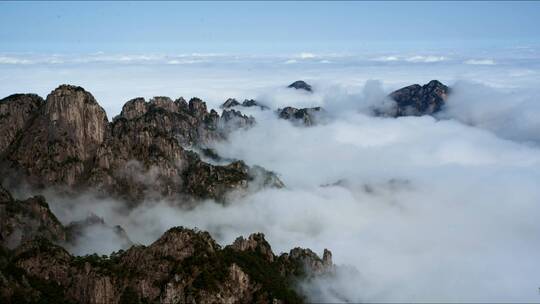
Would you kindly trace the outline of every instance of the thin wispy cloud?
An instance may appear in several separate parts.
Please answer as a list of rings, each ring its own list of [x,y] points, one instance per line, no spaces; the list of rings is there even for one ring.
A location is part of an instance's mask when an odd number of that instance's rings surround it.
[[[465,64],[474,65],[494,65],[496,64],[494,60],[490,59],[469,59],[464,62]]]
[[[429,55],[431,56],[426,56],[416,55],[418,56],[414,56],[406,58],[405,60],[409,62],[414,62],[431,63],[444,61],[448,60],[448,58],[444,56],[435,56]]]

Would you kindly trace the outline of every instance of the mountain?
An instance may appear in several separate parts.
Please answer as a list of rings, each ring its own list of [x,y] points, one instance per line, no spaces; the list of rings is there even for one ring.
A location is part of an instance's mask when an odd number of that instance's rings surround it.
[[[246,107],[258,107],[262,110],[267,110],[270,108],[266,106],[253,99],[246,99],[241,103],[236,100],[237,99],[229,98],[220,106],[222,109],[226,109],[239,106]]]
[[[105,112],[92,95],[81,87],[61,85],[43,100],[34,95],[22,94],[13,95],[1,100],[0,130],[10,130],[3,139],[0,155],[0,172],[9,186],[25,183],[39,189],[54,187],[67,191],[77,192],[88,189],[96,189],[102,193],[132,202],[138,202],[150,197],[162,197],[191,199],[209,198],[223,201],[227,192],[246,189],[256,176],[260,175],[261,167],[257,168],[255,174],[252,169],[241,161],[235,161],[225,165],[212,165],[201,160],[198,154],[191,151],[195,147],[203,149],[212,141],[225,139],[228,133],[237,128],[249,127],[255,121],[237,111],[224,110],[221,116],[214,110],[208,111],[205,103],[196,97],[187,102],[182,97],[174,101],[167,97],[155,97],[148,102],[141,98],[132,99],[124,105],[121,113],[110,122]],[[264,180],[278,180],[273,173],[266,171],[265,175],[274,176]],[[262,186],[276,186],[280,183]]]
[[[311,126],[315,125],[318,121],[321,115],[325,112],[323,108],[319,107],[307,108],[302,108],[300,109],[292,107],[286,107],[282,109],[281,108],[277,110],[278,116],[281,119],[289,120],[295,123],[300,124],[306,126]]]
[[[312,278],[332,274],[334,268],[330,251],[325,250],[322,259],[309,249],[294,248],[288,253],[275,255],[262,233],[252,234],[246,239],[239,237],[233,244],[223,248],[216,243],[208,233],[179,227],[171,228],[149,246],[135,245],[107,256],[90,255],[84,256],[73,256],[60,245],[66,241],[66,232],[80,229],[81,225],[96,224],[105,225],[101,219],[93,217],[81,223],[72,224],[67,228],[58,222],[45,201],[41,197],[20,201],[14,200],[9,192],[0,186],[0,214],[2,227],[0,253],[0,302],[5,303],[164,303],[300,303],[305,299],[293,287],[296,280]]]
[[[415,84],[396,90],[388,96],[395,101],[396,105],[390,114],[390,116],[396,117],[403,116],[413,116],[430,115],[436,113],[441,110],[445,103],[450,92],[450,88],[443,84],[437,80],[433,80],[424,85]]]
[[[300,80],[299,80],[292,83],[288,86],[286,87],[291,88],[293,88],[299,90],[304,90],[308,92],[312,92],[312,87],[304,81]]]
[[[22,200],[14,199],[8,191],[0,185],[0,246],[8,249],[12,249],[27,241],[30,241],[37,237],[59,242],[65,242],[69,235],[64,227],[52,212],[45,200],[42,196],[36,196]]]

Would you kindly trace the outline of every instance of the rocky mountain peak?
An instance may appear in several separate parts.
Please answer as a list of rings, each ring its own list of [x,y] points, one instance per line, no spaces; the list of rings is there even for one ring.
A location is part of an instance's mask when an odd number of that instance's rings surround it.
[[[255,120],[252,116],[248,116],[243,114],[239,111],[232,109],[229,110],[223,110],[221,117],[223,120],[223,124],[221,127],[226,130],[231,130],[241,128],[246,128],[251,126],[255,124]]]
[[[137,97],[137,98],[132,99],[125,103],[122,109],[120,116],[125,118],[129,120],[129,119],[133,119],[139,117],[143,115],[147,112],[148,108],[148,104],[147,104],[145,99],[141,97]]]
[[[317,116],[318,115],[324,112],[324,111],[321,107],[305,108],[300,109],[292,107],[286,107],[277,111],[279,118],[292,121],[294,123],[300,123],[306,126],[311,126],[316,124]]]
[[[18,132],[24,128],[31,118],[33,118],[38,109],[44,104],[44,99],[35,94],[14,94],[0,100],[0,126],[6,126],[1,128],[0,129],[0,153],[6,149],[15,138]]]
[[[220,248],[218,244],[213,240],[208,232],[205,232],[193,230],[182,227],[173,227],[167,231],[157,240],[149,246],[149,249],[156,254],[163,257],[169,256],[177,260],[181,260],[198,252],[214,252]]]
[[[179,112],[180,108],[178,103],[174,102],[171,98],[164,96],[156,96],[149,101],[150,104],[164,109],[170,112]]]
[[[123,106],[121,114],[109,123],[105,113],[90,93],[78,86],[62,85],[49,94],[44,104],[33,96],[19,95],[10,97],[1,104],[5,112],[0,121],[0,130],[10,129],[11,120],[27,112],[11,106],[17,104],[35,104],[25,100],[36,100],[35,105],[24,115],[17,130],[9,133],[11,137],[5,140],[4,157],[0,157],[0,172],[11,177],[5,182],[13,185],[22,181],[38,188],[58,185],[67,191],[91,189],[134,203],[139,202],[145,198],[182,197],[188,202],[193,198],[209,198],[222,200],[227,191],[244,189],[252,179],[250,168],[241,162],[233,162],[222,167],[203,162],[197,154],[189,151],[193,148],[204,149],[211,141],[222,140],[234,129],[252,126],[254,118],[246,116],[237,111],[224,111],[221,117],[215,110],[208,111],[205,103],[200,98],[192,98],[188,103],[182,98],[175,100],[162,96],[153,97],[148,103],[144,98],[131,99]]]
[[[242,236],[238,237],[230,247],[235,250],[240,251],[250,251],[258,253],[265,257],[269,262],[274,262],[274,254],[269,243],[265,239],[264,234],[260,233],[254,233],[249,236],[248,239],[244,239]]]
[[[418,116],[428,114],[433,114],[441,110],[447,99],[450,89],[439,81],[437,80],[431,80],[430,82],[422,86],[418,84],[411,85],[392,92],[389,97],[395,101],[396,105],[394,111],[395,112],[390,115],[395,117],[402,116]]]
[[[67,141],[75,144],[77,152],[76,156],[83,160],[89,158],[106,137],[108,122],[107,116],[104,110],[97,102],[91,93],[88,92],[81,87],[69,85],[61,85],[47,96],[44,109],[45,119],[41,121],[49,126],[49,138],[52,136],[58,140],[63,141]]]
[[[238,106],[247,107],[258,107],[262,110],[266,110],[270,108],[266,106],[253,99],[246,99],[241,103],[236,100],[237,99],[229,98],[220,106],[223,109],[227,109]]]
[[[205,102],[204,102],[200,99],[196,97],[195,97],[191,99],[190,100],[188,105],[189,109],[189,110],[193,115],[197,117],[201,117],[208,112],[207,111],[207,107]]]
[[[240,104],[236,99],[232,98],[228,98],[220,107],[224,109],[225,109],[240,105]]]
[[[63,226],[52,212],[45,200],[42,196],[36,196],[23,200],[15,200],[8,191],[0,185],[0,247],[14,248],[27,241],[29,241],[37,237],[45,238],[54,241],[65,241],[67,236],[66,232]]]
[[[287,87],[297,89],[304,90],[308,92],[312,92],[312,87],[304,81],[303,80],[299,80],[292,83]]]
[[[285,257],[296,261],[300,261],[304,268],[308,273],[310,275],[318,275],[326,273],[333,271],[334,266],[332,260],[332,255],[330,251],[325,248],[322,260],[316,253],[314,253],[311,249],[297,248],[292,249],[287,256]]]

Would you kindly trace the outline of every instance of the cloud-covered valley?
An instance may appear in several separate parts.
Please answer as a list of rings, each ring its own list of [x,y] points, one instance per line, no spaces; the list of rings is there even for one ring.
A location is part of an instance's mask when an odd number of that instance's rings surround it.
[[[103,98],[110,119],[124,102],[139,95],[201,96],[215,109],[228,97],[253,98],[272,109],[287,106],[307,107],[320,106],[328,111],[328,119],[312,127],[299,126],[278,118],[272,110],[238,108],[244,113],[254,116],[257,122],[252,128],[233,132],[226,141],[213,143],[213,147],[223,158],[244,160],[248,165],[258,165],[277,173],[286,186],[282,189],[268,189],[237,196],[233,193],[227,205],[206,201],[193,208],[184,208],[171,201],[148,201],[131,210],[119,202],[87,194],[67,199],[45,193],[53,211],[63,223],[80,220],[92,213],[102,217],[108,225],[121,225],[135,243],[149,244],[170,227],[179,225],[207,230],[222,244],[230,243],[238,236],[263,231],[276,253],[297,246],[308,247],[319,253],[325,248],[332,250],[335,264],[339,265],[335,275],[300,284],[313,302],[423,302],[452,301],[477,302],[534,302],[539,300],[540,268],[540,223],[536,217],[540,212],[540,92],[536,86],[539,76],[538,61],[532,59],[530,64],[495,59],[496,65],[482,61],[463,63],[478,57],[462,55],[401,55],[382,62],[369,59],[329,58],[308,52],[268,62],[210,63],[220,56],[209,56],[207,63],[156,65],[66,65],[52,71],[47,65],[11,64],[0,70],[0,79],[13,79],[12,83],[0,85],[0,92],[49,90],[60,82],[73,82],[95,91],[97,99]],[[400,86],[440,79],[453,89],[442,111],[434,116],[388,118],[372,116],[373,107],[393,103],[385,96]],[[85,235],[100,235],[99,240],[83,238],[73,250],[76,254],[107,253],[121,248],[119,240],[103,231],[91,230]],[[296,79],[304,79],[313,85],[314,93],[285,89],[285,85]],[[296,60],[295,64],[282,64],[287,60]],[[37,85],[36,78],[47,80]],[[332,61],[321,65],[320,60]]]

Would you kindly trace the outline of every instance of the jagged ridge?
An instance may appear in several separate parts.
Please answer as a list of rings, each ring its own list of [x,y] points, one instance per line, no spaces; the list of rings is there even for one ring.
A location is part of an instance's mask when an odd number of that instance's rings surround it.
[[[65,237],[64,227],[59,223],[44,220],[38,230],[30,230],[21,244],[12,249],[0,245],[0,300],[5,303],[38,302],[67,303],[143,303],[150,302],[173,303],[214,303],[218,302],[237,303],[301,303],[304,298],[293,289],[295,281],[332,273],[334,268],[330,251],[325,250],[322,259],[309,249],[296,248],[277,257],[261,233],[252,234],[246,239],[239,237],[233,244],[223,248],[216,243],[208,233],[179,227],[171,228],[149,246],[133,246],[127,250],[114,253],[109,256],[90,255],[82,257],[74,256],[55,243]],[[42,210],[41,215],[54,217],[50,211],[46,202],[41,201]],[[9,193],[0,187],[2,201],[14,202]],[[18,218],[27,211],[19,209],[8,215],[7,219]],[[46,230],[56,232],[43,234],[39,230]]]
[[[39,188],[66,186],[73,191],[96,188],[103,193],[134,202],[153,196],[189,199],[194,198],[208,198],[223,200],[226,193],[236,189],[246,189],[249,182],[254,179],[250,168],[240,160],[225,166],[218,166],[203,162],[197,154],[187,150],[194,146],[205,148],[209,142],[224,139],[228,133],[235,129],[249,126],[254,123],[253,119],[233,110],[224,110],[221,116],[214,110],[208,111],[204,102],[196,97],[188,102],[181,98],[174,101],[166,97],[157,97],[147,102],[140,97],[125,103],[121,114],[109,122],[105,112],[90,93],[79,87],[62,84],[43,101],[34,95],[13,95],[0,101],[4,113],[0,118],[0,130],[8,129],[13,122],[13,117],[17,117],[16,129],[6,137],[0,160],[0,173],[6,178],[5,183],[18,184],[22,181]]]

